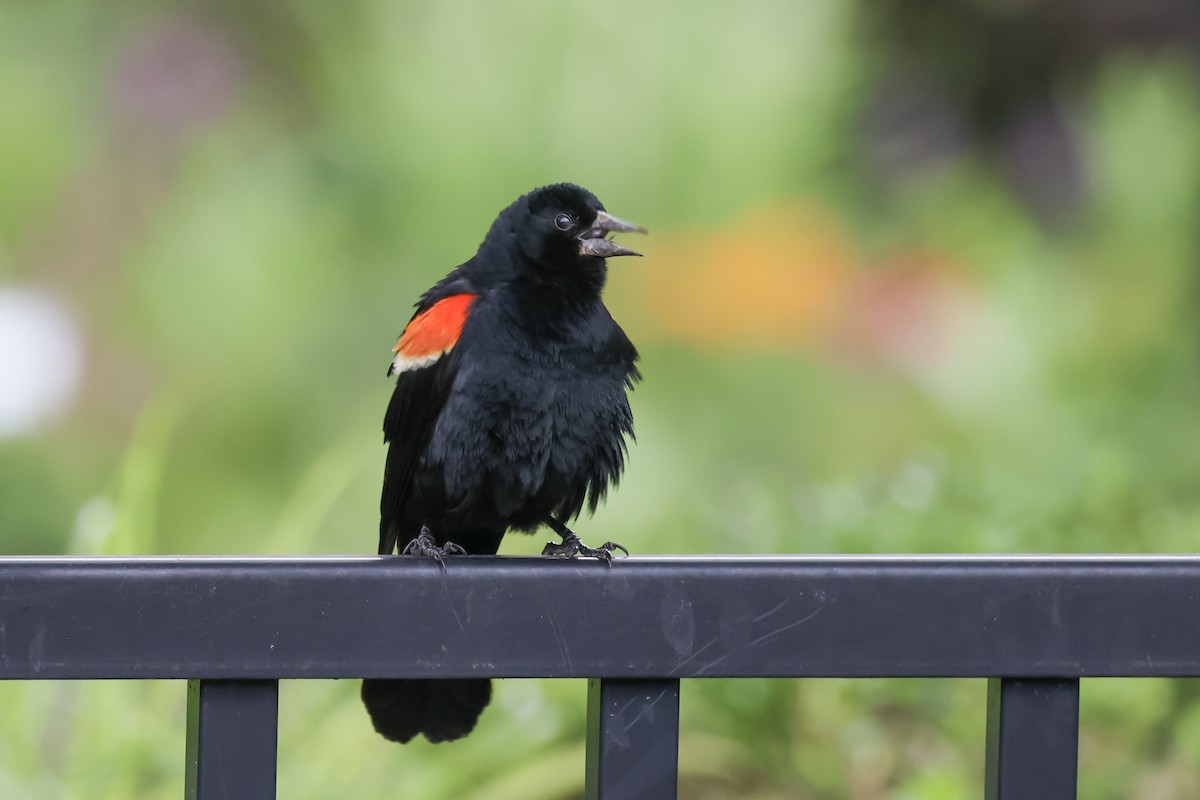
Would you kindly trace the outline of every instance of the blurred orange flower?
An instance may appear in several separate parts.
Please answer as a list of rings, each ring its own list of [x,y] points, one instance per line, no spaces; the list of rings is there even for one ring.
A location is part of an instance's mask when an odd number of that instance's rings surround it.
[[[946,255],[925,249],[904,249],[873,261],[858,247],[848,226],[830,209],[810,201],[776,201],[715,229],[675,231],[652,243],[653,268],[636,271],[633,285],[620,281],[635,292],[642,312],[635,321],[635,336],[658,336],[683,340],[708,348],[761,349],[775,347],[809,349],[841,360],[889,363],[904,368],[922,368],[944,357],[978,297],[969,280],[969,270]]]
[[[824,208],[808,203],[794,201],[762,207],[719,229],[675,232],[653,246],[654,269],[639,271],[638,289],[648,325],[662,334],[704,344],[731,347],[812,344],[830,329],[859,265],[853,243],[840,220]]]

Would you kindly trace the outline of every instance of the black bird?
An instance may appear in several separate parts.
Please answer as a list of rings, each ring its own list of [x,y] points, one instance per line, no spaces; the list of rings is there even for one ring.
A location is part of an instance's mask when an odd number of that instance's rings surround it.
[[[560,536],[563,542],[547,544],[542,555],[596,557],[610,562],[617,543],[588,547],[566,525],[586,505],[592,512],[621,474],[633,421],[626,393],[640,377],[637,351],[602,302],[607,257],[641,255],[606,238],[611,233],[645,230],[608,214],[595,196],[581,187],[565,183],[535,189],[501,211],[475,255],[425,292],[395,347],[389,373],[399,376],[383,425],[388,450],[381,503],[379,554],[400,552],[437,558],[457,554],[495,554],[507,529],[531,533],[544,524]],[[376,730],[387,739],[405,743],[420,733],[433,743],[467,736],[491,697],[489,679],[421,680],[366,679],[361,694]]]

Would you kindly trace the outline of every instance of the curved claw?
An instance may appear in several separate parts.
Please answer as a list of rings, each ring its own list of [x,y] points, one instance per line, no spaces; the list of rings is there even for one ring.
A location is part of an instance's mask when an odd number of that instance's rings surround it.
[[[610,567],[612,562],[614,550],[620,550],[627,557],[630,552],[621,544],[609,541],[596,548],[586,546],[577,535],[571,533],[563,538],[562,543],[547,543],[543,549],[542,555],[562,558],[572,558],[579,556],[601,559]]]
[[[408,543],[400,553],[405,556],[421,556],[433,558],[445,570],[444,557],[452,555],[467,555],[467,550],[453,542],[447,542],[443,545],[439,546],[428,528],[422,528],[420,534]]]

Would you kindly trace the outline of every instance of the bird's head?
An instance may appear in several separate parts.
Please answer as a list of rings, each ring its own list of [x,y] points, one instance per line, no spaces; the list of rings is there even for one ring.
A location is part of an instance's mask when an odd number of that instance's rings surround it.
[[[636,256],[641,254],[611,240],[608,235],[620,232],[646,232],[644,228],[608,214],[598,199],[587,190],[574,184],[562,183],[539,188],[524,195],[503,211],[490,231],[482,249],[499,246],[515,252],[519,269],[532,272],[538,277],[557,284],[569,284],[578,279],[590,280],[598,278],[602,283],[606,257]]]

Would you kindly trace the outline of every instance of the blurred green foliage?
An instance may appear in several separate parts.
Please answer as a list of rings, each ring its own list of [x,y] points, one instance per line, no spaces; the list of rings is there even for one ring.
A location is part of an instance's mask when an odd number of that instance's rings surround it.
[[[11,553],[372,553],[374,546],[389,349],[418,293],[471,253],[495,213],[524,190],[560,179],[587,185],[616,213],[654,229],[638,265],[613,265],[609,305],[642,350],[646,378],[633,397],[639,435],[623,485],[583,531],[608,531],[639,553],[1188,552],[1200,535],[1200,234],[1200,85],[1194,51],[1105,49],[1086,66],[1045,75],[1082,177],[1079,199],[1047,217],[1006,171],[1016,151],[968,132],[900,171],[871,155],[896,152],[894,128],[865,124],[896,64],[887,18],[851,3],[479,4],[285,1],[199,5],[64,3],[0,3],[0,288],[33,288],[57,296],[77,318],[87,365],[69,414],[0,441],[0,551]],[[982,779],[983,681],[707,680],[684,684],[681,777],[685,798],[955,798],[976,795]],[[351,682],[285,683],[281,703],[280,795],[562,800],[582,791],[584,684],[507,680],[474,736],[453,745],[393,747],[372,734]],[[170,682],[0,685],[0,797],[175,798],[183,776],[183,685]],[[1103,799],[1200,797],[1200,702],[1193,682],[1093,680],[1083,683],[1081,796]],[[504,553],[534,554],[543,540],[512,536]],[[977,15],[1018,13],[1022,4],[978,4]],[[970,60],[943,40],[945,62]],[[781,285],[796,308],[768,302]],[[924,115],[908,128],[934,130]]]

